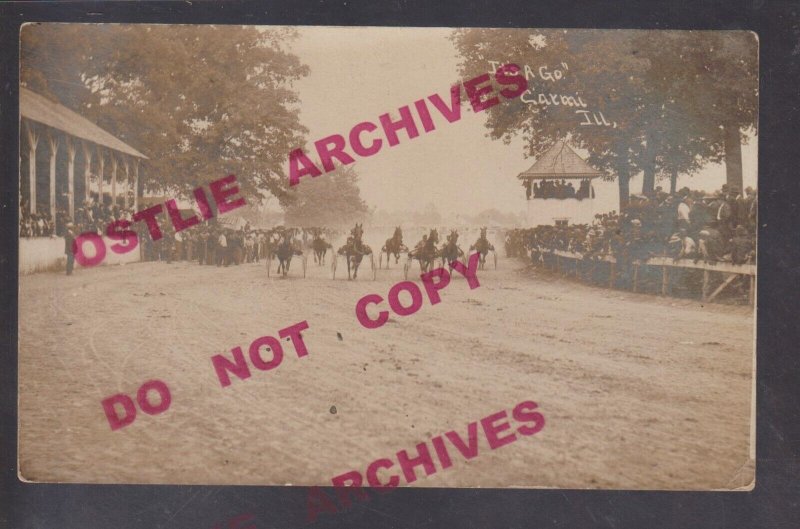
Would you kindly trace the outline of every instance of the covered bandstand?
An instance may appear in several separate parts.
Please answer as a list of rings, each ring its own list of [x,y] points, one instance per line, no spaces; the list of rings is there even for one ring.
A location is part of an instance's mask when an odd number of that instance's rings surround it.
[[[527,226],[562,224],[578,224],[591,223],[595,213],[595,194],[592,181],[605,173],[593,168],[570,147],[566,140],[559,140],[551,148],[538,158],[530,168],[516,176],[522,181],[527,201]]]

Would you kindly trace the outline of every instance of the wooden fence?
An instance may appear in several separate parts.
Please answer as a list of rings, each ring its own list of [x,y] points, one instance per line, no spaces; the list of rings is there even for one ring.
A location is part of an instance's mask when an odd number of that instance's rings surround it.
[[[643,267],[655,267],[661,269],[661,294],[667,296],[671,291],[671,283],[670,278],[671,270],[677,268],[703,270],[702,290],[701,299],[705,302],[711,302],[739,276],[748,276],[749,284],[749,301],[752,305],[755,301],[756,279],[756,264],[736,265],[724,262],[718,262],[714,265],[701,261],[695,262],[689,259],[676,260],[666,257],[653,257],[646,260],[634,260],[631,264],[633,270],[632,285],[632,292],[639,292],[640,274]],[[610,256],[605,256],[584,260],[582,254],[556,250],[542,253],[552,257],[552,269],[567,276],[574,272],[576,278],[581,278],[581,263],[588,267],[592,278],[599,263],[609,263],[610,270],[608,284],[611,289],[616,285],[618,272],[616,259]],[[712,274],[721,274],[723,278],[722,282],[712,291]]]

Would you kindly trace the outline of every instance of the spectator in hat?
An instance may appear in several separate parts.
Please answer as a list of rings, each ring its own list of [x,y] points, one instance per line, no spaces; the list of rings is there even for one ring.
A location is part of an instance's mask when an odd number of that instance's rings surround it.
[[[672,235],[668,241],[669,251],[670,253],[676,261],[683,258],[690,259],[696,258],[697,246],[693,238],[689,236],[686,228],[680,228],[679,231]]]
[[[694,259],[697,261],[701,255],[704,261],[712,265],[723,258],[724,254],[724,245],[723,238],[719,230],[713,224],[708,224],[699,232],[699,236],[698,246],[699,256]]]
[[[755,247],[753,239],[748,236],[747,230],[744,226],[738,225],[735,230],[735,235],[731,242],[731,260],[733,264],[744,264],[752,262],[755,256]]]

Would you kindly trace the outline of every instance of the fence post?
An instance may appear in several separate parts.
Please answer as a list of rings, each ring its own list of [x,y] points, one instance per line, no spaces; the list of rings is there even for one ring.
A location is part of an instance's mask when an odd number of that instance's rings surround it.
[[[706,301],[708,297],[708,292],[710,285],[710,271],[705,268],[703,273],[702,294],[702,301]]]

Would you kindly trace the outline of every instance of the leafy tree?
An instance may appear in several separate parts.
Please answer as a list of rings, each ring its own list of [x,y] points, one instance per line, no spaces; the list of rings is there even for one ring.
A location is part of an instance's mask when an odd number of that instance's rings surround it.
[[[684,121],[696,137],[703,140],[710,156],[726,162],[727,184],[742,188],[742,145],[746,140],[741,131],[750,130],[757,131],[758,85],[758,42],[755,34],[748,32],[691,31],[687,32],[662,32],[657,39],[642,38],[639,42],[643,53],[648,57],[651,65],[646,79],[651,88],[672,104],[677,114],[685,117]]]
[[[529,91],[535,96],[552,94],[578,97],[587,104],[586,110],[599,111],[611,121],[616,122],[616,127],[583,125],[582,107],[559,105],[531,105],[519,98],[488,109],[487,127],[490,137],[508,142],[520,133],[530,156],[539,156],[560,139],[569,136],[572,142],[589,150],[591,164],[606,171],[609,179],[616,177],[619,183],[621,204],[627,204],[630,177],[640,169],[642,153],[645,143],[640,126],[644,106],[641,74],[647,67],[647,62],[632,52],[631,34],[626,32],[602,31],[542,30],[532,34],[530,30],[463,29],[454,31],[452,38],[462,58],[461,71],[463,77],[474,76],[486,71],[489,59],[531,66],[533,75],[528,80]],[[558,82],[543,79],[538,74],[538,66],[557,67],[567,71]]]
[[[283,202],[289,197],[286,180],[282,175],[284,159],[289,150],[302,143],[306,130],[299,122],[298,98],[291,84],[309,71],[285,46],[295,37],[294,29],[230,26],[39,24],[23,26],[21,37],[21,82],[29,88],[72,108],[148,156],[145,188],[156,191],[187,192],[197,185],[231,173],[236,174],[243,193],[258,202],[263,191],[278,197]]]
[[[311,227],[322,226],[326,227],[335,226],[344,226],[357,221],[362,221],[368,216],[369,208],[360,195],[360,190],[358,186],[358,176],[354,168],[350,166],[338,166],[333,172],[327,173],[324,177],[305,180],[291,190],[291,201],[285,208],[285,215],[286,223],[291,226]]]
[[[589,162],[607,172],[608,178],[617,178],[622,208],[628,203],[630,178],[640,171],[644,173],[643,191],[652,192],[658,174],[677,178],[677,172],[693,172],[707,162],[721,160],[722,140],[717,123],[724,117],[744,128],[754,114],[748,109],[749,99],[741,94],[752,78],[729,91],[719,90],[708,106],[713,110],[717,100],[728,109],[719,115],[691,101],[684,89],[689,84],[697,89],[713,77],[699,74],[705,63],[702,55],[682,55],[675,50],[698,43],[694,33],[581,30],[542,30],[532,34],[530,30],[462,29],[450,36],[462,58],[461,75],[469,77],[485,72],[491,60],[531,66],[529,86],[532,95],[553,94],[580,97],[590,111],[598,111],[616,126],[585,126],[577,115],[584,109],[569,105],[531,105],[520,98],[488,109],[487,125],[490,137],[508,142],[516,135],[521,135],[529,156],[540,156],[557,140],[568,136],[572,142],[590,151]],[[730,66],[750,51],[725,42],[720,46],[734,49],[715,58],[719,67],[713,82],[721,83],[729,76],[734,76]],[[550,69],[563,67],[564,76],[556,81],[541,78],[537,70],[543,65]],[[740,95],[739,105],[730,106],[734,92]],[[734,147],[726,146],[727,153],[735,153]],[[709,123],[718,128],[716,133],[710,130]]]

